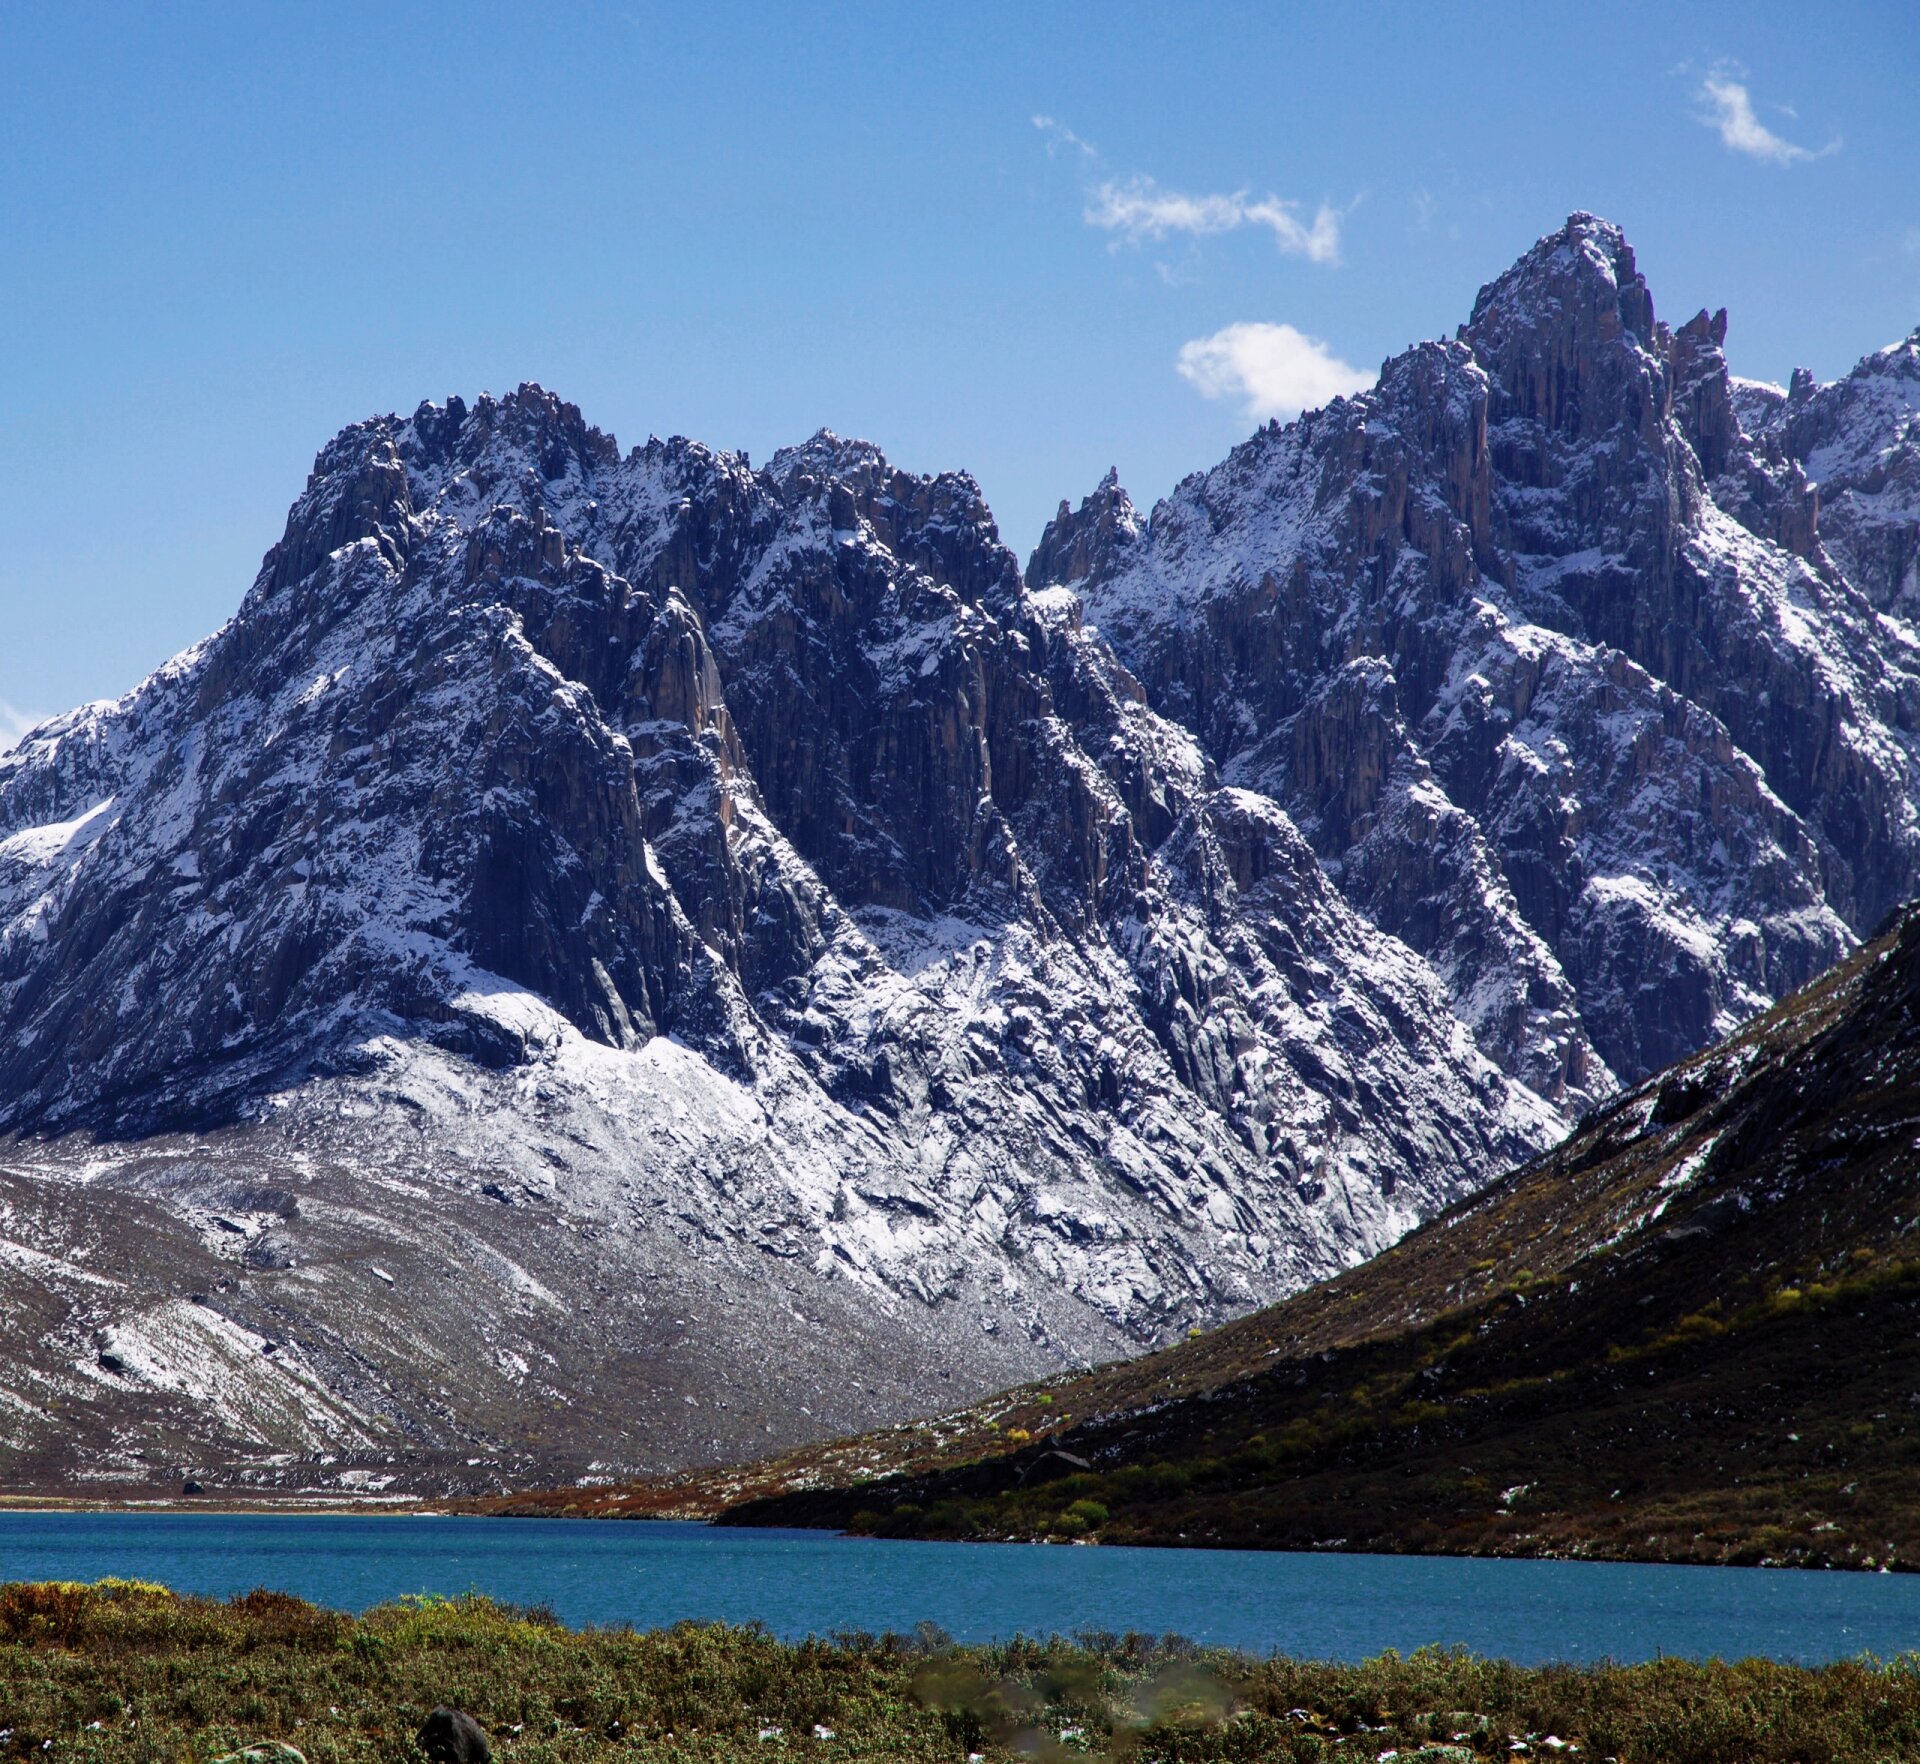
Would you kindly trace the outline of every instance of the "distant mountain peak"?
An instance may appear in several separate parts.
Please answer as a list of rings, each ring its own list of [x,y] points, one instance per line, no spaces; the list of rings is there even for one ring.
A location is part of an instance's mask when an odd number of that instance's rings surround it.
[[[1259,433],[1215,469],[1182,483],[1130,544],[1094,546],[1083,513],[1055,522],[1028,579],[1074,577],[1088,614],[1159,707],[1195,728],[1228,781],[1255,785],[1286,805],[1356,906],[1421,949],[1451,981],[1458,1007],[1511,1069],[1550,1095],[1640,1074],[1676,1057],[1845,951],[1920,875],[1906,698],[1920,683],[1920,651],[1881,623],[1816,542],[1812,470],[1769,451],[1766,398],[1737,391],[1726,367],[1724,314],[1705,312],[1669,333],[1618,226],[1577,213],[1483,289],[1457,339],[1393,357],[1372,391]],[[1763,704],[1820,702],[1842,736],[1819,755]],[[1350,668],[1375,657],[1389,676],[1363,693]]]
[[[1575,339],[1593,333],[1606,339],[1623,327],[1648,345],[1653,341],[1654,315],[1652,299],[1623,230],[1613,223],[1585,213],[1575,213],[1560,230],[1544,236],[1500,276],[1482,287],[1462,333],[1480,347],[1511,330],[1532,335],[1551,325],[1570,329]]]
[[[39,1132],[251,1131],[322,1082],[458,1061],[544,1087],[563,1111],[619,1093],[669,1041],[697,1069],[708,1112],[765,1111],[751,1160],[804,1213],[844,1181],[914,1226],[880,1256],[846,1238],[879,1291],[915,1295],[984,1222],[980,1248],[1038,1230],[1057,1277],[1026,1341],[1136,1342],[1336,1264],[1552,1134],[1556,1112],[1472,1045],[1423,962],[1342,902],[1280,810],[1220,783],[1185,731],[1155,715],[1103,642],[1028,598],[971,477],[898,471],[874,445],[821,432],[756,473],[739,458],[676,439],[622,452],[570,404],[531,386],[351,425],[329,443],[236,619],[179,669],[1,768],[0,951],[0,1125]],[[631,1154],[660,1193],[678,1196],[694,1174],[668,1154]],[[1140,527],[1114,478],[1092,498],[1111,537]],[[1183,1196],[1171,1215],[1146,1195],[1165,1179]]]

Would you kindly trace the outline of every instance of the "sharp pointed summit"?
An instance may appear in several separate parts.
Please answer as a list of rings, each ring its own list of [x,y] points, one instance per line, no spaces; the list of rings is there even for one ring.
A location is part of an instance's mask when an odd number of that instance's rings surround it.
[[[1138,539],[1075,582],[1090,619],[1164,712],[1193,727],[1224,776],[1283,803],[1355,906],[1431,960],[1485,1047],[1538,1091],[1573,1102],[1676,1059],[1833,960],[1914,889],[1919,851],[1908,701],[1920,676],[1915,648],[1814,545],[1811,497],[1797,471],[1738,427],[1719,319],[1668,331],[1619,227],[1578,213],[1483,289],[1455,341],[1422,344],[1388,363],[1373,390],[1258,435],[1156,507]]]

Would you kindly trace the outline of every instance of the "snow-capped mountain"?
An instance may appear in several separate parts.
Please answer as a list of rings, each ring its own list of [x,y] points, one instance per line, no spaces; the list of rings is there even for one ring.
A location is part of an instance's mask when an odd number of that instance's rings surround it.
[[[915,477],[826,432],[760,466],[682,439],[622,449],[540,387],[356,424],[329,444],[233,622],[128,695],[45,724],[0,759],[0,1457],[6,1479],[203,1475],[292,1483],[614,1474],[844,1432],[1247,1309],[1360,1259],[1559,1136],[1578,1111],[1816,972],[1912,886],[1914,643],[1822,547],[1811,470],[1725,367],[1719,321],[1661,327],[1618,231],[1582,215],[1484,292],[1461,336],[1388,362],[1374,391],[1257,436],[1142,519],[1113,479],[1053,524],[1023,578],[969,477]]]
[[[622,452],[567,404],[533,389],[354,426],[329,445],[234,621],[127,697],[47,724],[0,761],[0,1114],[32,1184],[81,1182],[106,1214],[26,1208],[29,1281],[78,1284],[31,1371],[62,1413],[146,1414],[153,1438],[202,1437],[229,1463],[349,1436],[364,1447],[485,1456],[513,1445],[487,1417],[596,1389],[607,1417],[577,1455],[720,1449],[710,1418],[684,1414],[677,1447],[622,1417],[604,1365],[647,1362],[665,1326],[605,1301],[640,1268],[675,1269],[674,1338],[731,1345],[690,1395],[732,1382],[736,1421],[790,1435],[923,1399],[934,1366],[968,1383],[1143,1345],[1355,1261],[1556,1133],[1556,1110],[1481,1054],[1427,963],[1348,906],[1271,800],[1222,783],[1189,732],[1158,716],[1066,596],[1026,590],[970,479],[899,474],[871,447],[822,434],[761,468],[680,440]],[[217,1306],[182,1306],[180,1230],[120,1232],[109,1215],[131,1199],[168,1213],[232,1278]],[[129,1261],[122,1287],[99,1289],[52,1219],[88,1217]],[[828,1404],[791,1401],[798,1365],[830,1387],[838,1363],[864,1369]],[[42,1455],[73,1435],[38,1404],[14,1448]],[[583,1232],[505,1246],[526,1203]],[[430,1403],[404,1366],[464,1342]],[[371,1298],[393,1317],[377,1354],[353,1320]],[[592,1337],[550,1323],[593,1312]]]
[[[1888,353],[1872,383],[1796,393],[1793,445],[1758,424],[1755,392],[1727,375],[1724,314],[1665,326],[1618,228],[1578,214],[1482,291],[1459,335],[1389,360],[1373,390],[1259,434],[1141,518],[1112,480],[1054,522],[1028,570],[1030,584],[1069,583],[1159,712],[1191,728],[1226,780],[1282,803],[1356,907],[1430,958],[1483,1048],[1543,1095],[1573,1103],[1681,1057],[1829,964],[1913,890],[1920,846],[1913,796],[1920,650],[1907,627],[1877,610],[1898,597],[1884,578],[1849,580],[1865,517],[1856,515],[1838,557],[1822,550],[1808,474],[1838,470],[1840,417],[1854,488],[1896,482],[1912,458],[1911,346]]]

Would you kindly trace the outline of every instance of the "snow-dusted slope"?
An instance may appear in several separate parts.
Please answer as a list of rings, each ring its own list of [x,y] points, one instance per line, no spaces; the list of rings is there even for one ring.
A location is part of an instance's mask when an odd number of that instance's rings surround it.
[[[926,1398],[929,1365],[968,1385],[1159,1340],[1357,1260],[1555,1134],[1556,1111],[1481,1053],[1427,963],[1348,905],[1271,799],[1221,780],[1189,732],[1159,717],[1068,598],[1025,590],[970,479],[898,474],[873,448],[822,434],[763,468],[677,440],[622,453],[566,404],[532,389],[355,426],[331,443],[233,623],[126,698],[48,724],[0,761],[0,1114],[27,1177],[89,1198],[35,1212],[8,1280],[66,1295],[29,1370],[50,1397],[12,1436],[23,1462],[56,1463],[91,1406],[233,1464],[340,1441],[498,1460],[552,1390],[607,1410],[601,1447],[563,1427],[549,1455],[719,1450],[705,1414],[639,1425],[590,1366],[654,1364],[656,1321],[614,1296],[655,1263],[691,1289],[674,1307],[711,1352],[686,1396],[729,1384],[735,1424],[795,1436],[794,1366],[857,1365],[830,1424],[891,1414]],[[183,1232],[242,1258],[214,1343],[174,1271]],[[78,1219],[121,1246],[124,1291],[66,1282]],[[534,1203],[581,1250],[558,1265],[510,1250],[522,1216],[488,1188]],[[587,1332],[518,1330],[519,1269]],[[307,1359],[233,1349],[231,1330],[336,1345]],[[429,1401],[415,1361],[453,1340],[464,1370]],[[227,1193],[235,1183],[293,1199],[263,1223]],[[371,1343],[352,1321],[370,1293],[393,1319]],[[388,1237],[393,1287],[368,1288],[363,1262]],[[804,1352],[777,1349],[787,1315],[808,1318]],[[251,1377],[191,1367],[219,1349]]]
[[[1375,389],[1256,436],[1139,520],[1112,481],[1049,529],[1028,580],[1069,584],[1161,711],[1193,728],[1226,776],[1285,804],[1356,907],[1430,957],[1484,1046],[1541,1092],[1574,1101],[1678,1058],[1822,968],[1912,890],[1920,845],[1912,797],[1918,649],[1817,549],[1810,492],[1796,465],[1749,442],[1735,412],[1757,396],[1727,377],[1724,314],[1667,329],[1617,227],[1579,214],[1483,291],[1457,340],[1424,344],[1387,363]]]
[[[1741,419],[1764,457],[1799,468],[1818,487],[1820,540],[1835,564],[1881,610],[1909,621],[1920,615],[1920,330],[1902,341],[1864,357],[1848,375],[1825,386],[1804,370],[1796,373],[1787,391],[1748,381],[1736,393]]]

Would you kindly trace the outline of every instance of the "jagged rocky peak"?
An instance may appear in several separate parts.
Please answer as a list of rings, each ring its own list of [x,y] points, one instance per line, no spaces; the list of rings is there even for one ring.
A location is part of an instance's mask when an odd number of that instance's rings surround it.
[[[1118,467],[1111,467],[1095,490],[1075,510],[1063,499],[1029,561],[1024,578],[1030,588],[1054,585],[1070,586],[1107,567],[1139,537],[1145,523],[1119,480]]]
[[[976,480],[968,472],[949,470],[923,476],[893,466],[874,443],[845,439],[824,428],[801,447],[779,450],[769,466],[769,477],[786,499],[824,497],[825,516],[835,532],[869,531],[877,543],[970,602],[988,602],[1005,611],[1018,587],[1018,566],[1000,542],[998,528]]]
[[[1920,615],[1920,328],[1905,339],[1865,356],[1846,376],[1823,386],[1808,369],[1796,369],[1786,392],[1749,383],[1739,391],[1743,424],[1759,457],[1777,469],[1802,473],[1817,486],[1820,541],[1836,568],[1878,608],[1910,621]]]
[[[1730,393],[1743,438],[1751,445],[1763,444],[1787,400],[1787,389],[1775,383],[1730,373],[1729,378]]]
[[[1343,1265],[1554,1136],[1564,1117],[1479,1047],[1430,964],[1343,899],[1281,807],[1248,785],[1228,786],[1188,730],[1158,714],[1108,645],[1023,584],[971,477],[902,473],[871,445],[821,434],[762,467],[678,438],[625,451],[550,393],[534,387],[355,425],[329,445],[233,623],[120,704],[80,713],[0,763],[0,1127],[46,1134],[84,1129],[130,1148],[161,1129],[227,1135],[237,1158],[293,1158],[320,1121],[357,1122],[327,1155],[387,1165],[396,1152],[393,1095],[426,1145],[479,1118],[512,1144],[550,1145],[549,1200],[647,1244],[673,1219],[729,1282],[751,1278],[763,1252],[840,1294],[838,1330],[955,1307],[995,1377],[1155,1340]],[[470,1174],[468,1135],[444,1180]]]
[[[1772,402],[1730,380],[1717,317],[1662,331],[1619,231],[1578,215],[1484,293],[1462,334],[1394,357],[1371,390],[1257,434],[1141,517],[1113,477],[1052,524],[1024,579],[970,476],[902,472],[873,445],[821,433],[764,465],[677,436],[626,450],[542,387],[357,423],[328,445],[232,623],[121,700],[57,718],[0,760],[0,1131],[53,1136],[41,1169],[85,1171],[144,1270],[126,1294],[60,1300],[31,1375],[117,1432],[124,1389],[73,1382],[88,1341],[184,1342],[170,1243],[226,1254],[224,1169],[330,1184],[310,1212],[262,1211],[250,1269],[316,1268],[225,1323],[337,1344],[306,1368],[357,1438],[456,1440],[409,1367],[457,1319],[410,1288],[386,1347],[357,1338],[365,1295],[331,1261],[346,1212],[442,1269],[458,1236],[477,1299],[462,1401],[507,1416],[551,1414],[530,1366],[588,1393],[582,1346],[518,1322],[528,1305],[603,1319],[592,1364],[653,1365],[665,1325],[644,1289],[617,1315],[597,1303],[638,1266],[685,1276],[670,1314],[736,1345],[702,1373],[796,1436],[781,1365],[862,1367],[832,1425],[896,1418],[941,1366],[975,1389],[1160,1340],[1349,1264],[1555,1137],[1574,1113],[1781,996],[1914,887],[1920,672],[1892,576],[1867,592],[1849,574],[1897,520],[1912,432],[1897,355],[1845,393],[1801,383]],[[251,1453],[318,1450],[301,1397],[243,1330],[245,1402],[153,1403],[155,1438],[224,1421]],[[1792,530],[1809,476],[1838,487],[1844,453],[1859,515],[1852,537]],[[57,1260],[94,1224],[49,1206],[34,1243]],[[742,1292],[780,1352],[740,1349]],[[675,1391],[659,1451],[692,1450]]]
[[[1594,439],[1609,433],[1620,419],[1622,396],[1631,399],[1641,435],[1652,441],[1665,401],[1646,373],[1647,356],[1659,346],[1652,298],[1621,228],[1588,213],[1574,213],[1559,232],[1543,238],[1505,274],[1483,287],[1460,334],[1497,387],[1500,417],[1512,412],[1571,438]],[[1518,455],[1502,464],[1509,475],[1524,464]]]
[[[1454,341],[1422,344],[1387,363],[1373,389],[1258,434],[1161,502],[1124,547],[1072,551],[1058,522],[1028,579],[1063,581],[1073,555],[1089,624],[1114,644],[1156,708],[1195,729],[1229,783],[1252,785],[1283,803],[1357,908],[1425,954],[1448,983],[1457,1010],[1506,1068],[1552,1096],[1590,1095],[1681,1056],[1830,962],[1912,886],[1920,853],[1911,798],[1915,646],[1881,621],[1815,542],[1815,497],[1798,465],[1756,443],[1725,363],[1726,320],[1706,312],[1670,332],[1618,227],[1579,213],[1484,288]]]
[[[1726,362],[1727,313],[1723,307],[1710,317],[1705,309],[1672,332],[1669,357],[1672,367],[1673,407],[1705,475],[1711,480],[1723,475],[1742,436]]]
[[[544,482],[556,482],[618,465],[621,455],[615,438],[588,423],[579,408],[534,382],[526,382],[499,398],[483,392],[470,408],[457,394],[441,405],[424,402],[401,427],[411,461],[424,473],[437,464],[457,463],[470,467],[487,455],[512,456],[533,466]]]
[[[1704,310],[1672,333],[1669,351],[1673,411],[1717,506],[1749,531],[1810,563],[1823,574],[1831,574],[1817,543],[1818,495],[1798,463],[1755,444],[1768,419],[1769,401],[1781,398],[1779,389],[1732,376],[1726,360],[1727,316],[1724,308],[1710,316]]]
[[[1674,329],[1657,319],[1652,294],[1619,227],[1582,212],[1535,246],[1506,274],[1481,290],[1471,319],[1460,330],[1495,383],[1492,417],[1502,476],[1523,488],[1555,488],[1579,469],[1618,467],[1610,482],[1578,486],[1591,505],[1606,495],[1657,534],[1662,524],[1659,489],[1650,492],[1638,474],[1644,461],[1657,461],[1661,484],[1677,499],[1683,520],[1692,518],[1703,487],[1720,507],[1752,532],[1805,559],[1814,557],[1815,499],[1802,473],[1764,463],[1747,446],[1725,353],[1728,313],[1702,311]],[[1614,461],[1592,452],[1596,443],[1614,432],[1633,439]],[[1552,534],[1521,530],[1522,544]],[[1688,445],[1674,449],[1670,423]],[[1549,522],[1562,519],[1562,510],[1549,507]]]

